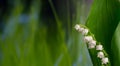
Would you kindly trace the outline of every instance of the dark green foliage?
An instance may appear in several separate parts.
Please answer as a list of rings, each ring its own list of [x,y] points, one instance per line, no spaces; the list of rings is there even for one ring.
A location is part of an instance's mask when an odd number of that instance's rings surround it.
[[[90,13],[88,17],[87,23],[86,24],[91,31],[95,36],[97,41],[100,41],[105,48],[104,48],[107,52],[112,63],[113,59],[112,61],[112,56],[111,51],[112,53],[111,48],[111,42],[113,34],[118,24],[119,20],[119,2],[116,0],[94,0]],[[98,59],[94,59],[97,57],[92,56],[96,54],[92,53],[91,52],[91,57],[93,58],[92,62],[93,61],[94,66],[101,66],[97,64],[100,63],[96,60]]]

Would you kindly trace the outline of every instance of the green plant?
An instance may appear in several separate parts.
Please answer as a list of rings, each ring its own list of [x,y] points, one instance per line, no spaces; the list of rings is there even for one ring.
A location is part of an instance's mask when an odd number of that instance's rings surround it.
[[[119,64],[113,63],[114,62],[113,57],[114,57],[112,52],[113,50],[112,48],[114,47],[110,45],[113,45],[111,44],[113,35],[117,26],[119,22],[119,15],[120,17],[119,12],[120,9],[119,2],[118,0],[94,0],[92,8],[90,13],[86,24],[93,34],[95,35],[96,39],[100,41],[103,45],[105,49],[109,56],[110,60],[111,66],[115,66]],[[98,66],[97,62],[98,63],[100,63],[95,60],[93,60],[93,64],[96,66]],[[94,53],[90,54],[92,55],[94,55]],[[95,58],[93,56],[91,57]],[[117,63],[119,63],[118,61]]]
[[[23,5],[22,0],[15,0],[14,4],[14,8],[12,8],[10,14],[5,14],[3,17],[5,22],[5,26],[4,31],[0,33],[0,66],[116,66],[120,65],[120,48],[119,50],[120,44],[120,35],[119,37],[120,31],[120,24],[118,24],[120,20],[120,4],[118,0],[94,0],[86,22],[79,21],[82,14],[82,8],[86,6],[85,5],[81,5],[82,0],[35,0],[31,0],[31,4],[29,5],[28,10],[26,8],[24,3]],[[109,61],[104,64],[101,64],[101,59],[97,58],[101,56],[97,56],[97,51],[94,49],[89,49],[89,53],[87,47],[91,48],[96,46],[92,46],[86,45],[86,44],[83,40],[84,36],[76,31],[75,32],[74,25],[78,23],[82,24],[84,25],[79,25],[89,30],[87,35],[85,35],[86,37],[90,36],[99,44],[103,46],[103,49],[101,50],[105,55],[105,56],[109,58]],[[29,17],[27,21],[28,22],[21,22],[19,19],[22,14],[27,14]],[[73,10],[74,13],[72,13],[72,8]],[[27,1],[28,0],[23,0],[23,1]]]

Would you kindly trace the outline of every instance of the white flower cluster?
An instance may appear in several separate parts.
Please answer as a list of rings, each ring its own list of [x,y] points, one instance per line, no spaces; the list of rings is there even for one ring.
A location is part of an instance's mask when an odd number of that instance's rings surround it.
[[[84,28],[81,26],[77,24],[75,26],[76,31],[77,30],[84,35],[87,35],[89,31],[89,30]]]
[[[102,64],[107,64],[109,61],[107,57],[106,58],[103,52],[102,53],[103,47],[101,44],[97,45],[95,44],[97,44],[96,40],[94,40],[92,36],[88,36],[89,29],[88,31],[88,29],[81,26],[77,24],[75,25],[75,29],[84,35],[84,40],[88,45],[89,50],[90,49],[97,48],[95,49],[99,51],[97,55],[97,57],[101,59]]]
[[[84,36],[84,40],[88,45],[89,49],[95,48],[96,44],[96,42],[97,41],[93,40],[92,36]]]
[[[99,53],[98,51],[97,57],[101,59],[102,64],[107,64],[109,61],[107,57],[105,57],[103,52],[101,50]]]

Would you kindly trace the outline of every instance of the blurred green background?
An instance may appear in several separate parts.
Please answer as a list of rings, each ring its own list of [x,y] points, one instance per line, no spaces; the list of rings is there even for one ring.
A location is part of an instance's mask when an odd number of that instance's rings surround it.
[[[0,0],[0,66],[93,66],[87,49],[86,46],[83,42],[81,34],[80,34],[74,30],[74,25],[77,23],[85,24],[88,15],[92,2],[92,0]]]

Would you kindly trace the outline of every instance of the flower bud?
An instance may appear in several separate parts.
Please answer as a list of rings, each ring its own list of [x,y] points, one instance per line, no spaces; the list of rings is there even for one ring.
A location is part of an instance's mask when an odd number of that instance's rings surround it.
[[[85,36],[84,39],[85,42],[87,43],[93,40],[92,36]]]
[[[88,48],[91,49],[95,48],[95,45],[88,45]]]
[[[97,57],[100,58],[104,58],[104,53],[102,52],[98,52]]]
[[[81,33],[84,31],[84,28],[81,27],[77,30]]]
[[[87,35],[89,31],[88,29],[84,29],[82,32],[83,35]]]
[[[75,28],[77,31],[80,27],[77,23],[74,28]]]
[[[102,64],[107,64],[109,62],[107,57],[103,58],[102,59]]]
[[[103,50],[103,46],[101,45],[97,45],[96,48],[96,50]]]
[[[88,44],[92,45],[96,45],[96,41],[95,40],[91,40],[91,42],[90,40]]]

